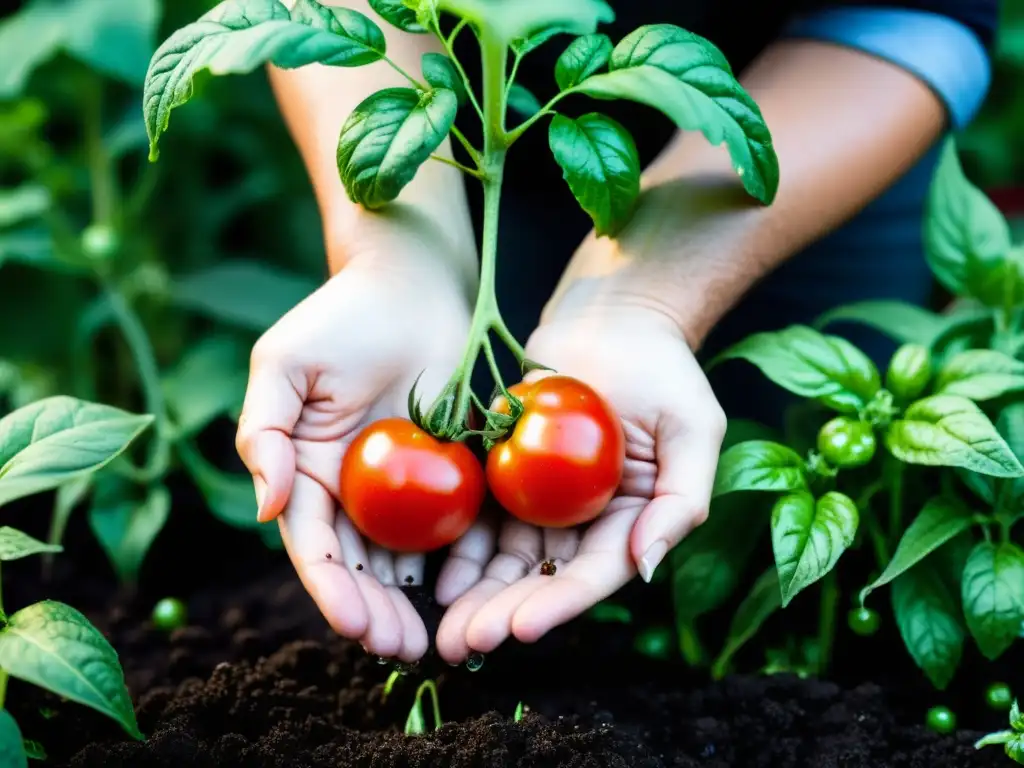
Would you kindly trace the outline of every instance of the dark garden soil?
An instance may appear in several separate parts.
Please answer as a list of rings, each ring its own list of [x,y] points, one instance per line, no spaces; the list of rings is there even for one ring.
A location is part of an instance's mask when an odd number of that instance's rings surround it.
[[[591,766],[786,768],[966,768],[1007,765],[1007,759],[997,747],[978,752],[971,747],[980,732],[966,729],[949,738],[935,735],[921,725],[925,708],[942,700],[921,686],[862,683],[885,660],[837,647],[849,684],[803,680],[791,675],[734,677],[715,684],[677,664],[653,661],[634,652],[630,625],[579,620],[531,647],[511,643],[488,657],[479,672],[450,667],[430,657],[383,698],[383,684],[391,669],[330,631],[280,553],[267,552],[253,537],[206,527],[206,511],[182,506],[147,561],[142,581],[149,593],[118,597],[113,582],[80,514],[65,537],[69,547],[51,579],[40,580],[38,562],[20,561],[5,570],[5,604],[12,610],[43,597],[65,600],[86,612],[107,635],[121,656],[146,742],[129,742],[111,721],[79,705],[62,701],[12,680],[7,702],[27,737],[45,745],[52,768],[241,768],[427,767],[456,768]],[[427,736],[407,737],[400,733],[421,677],[438,677],[444,728]],[[151,627],[147,616],[155,598],[170,594],[187,597],[190,625],[166,635]],[[46,506],[5,510],[5,522],[39,534]],[[965,726],[1000,728],[1005,714],[967,715],[965,704],[958,709]],[[520,700],[530,708],[521,723],[512,722]],[[436,622],[437,610],[419,598],[422,612]],[[652,588],[637,584],[640,604]],[[895,666],[914,671],[905,656]]]

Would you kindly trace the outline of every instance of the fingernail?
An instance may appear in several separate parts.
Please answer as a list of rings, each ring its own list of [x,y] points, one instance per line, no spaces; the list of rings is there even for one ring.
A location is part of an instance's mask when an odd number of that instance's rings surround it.
[[[646,583],[650,583],[653,577],[655,570],[665,556],[668,550],[667,542],[660,539],[654,542],[646,551],[638,564],[638,570],[641,577]]]
[[[257,522],[263,522],[263,504],[266,493],[266,484],[261,477],[254,477],[254,483],[255,493],[257,504]]]

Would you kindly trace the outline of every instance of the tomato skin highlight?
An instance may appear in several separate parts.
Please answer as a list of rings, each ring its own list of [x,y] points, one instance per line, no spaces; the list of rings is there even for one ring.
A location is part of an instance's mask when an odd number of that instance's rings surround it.
[[[840,416],[834,418],[821,427],[817,441],[818,450],[828,463],[840,469],[860,467],[870,462],[876,452],[876,440],[871,426],[867,423]]]
[[[345,453],[340,474],[340,499],[343,510],[361,533],[378,545],[394,552],[428,552],[450,544],[464,534],[476,518],[485,494],[484,470],[469,448],[461,442],[442,442],[406,419],[388,418],[370,424],[356,438]]]
[[[621,421],[608,403],[586,384],[568,376],[552,375],[531,383],[518,383],[508,390],[523,401],[524,411],[509,434],[489,451],[486,468],[488,485],[498,502],[511,514],[527,523],[552,528],[570,527],[595,519],[605,508],[616,492],[622,477],[625,454],[625,438]],[[508,403],[501,397],[494,410],[508,414]]]

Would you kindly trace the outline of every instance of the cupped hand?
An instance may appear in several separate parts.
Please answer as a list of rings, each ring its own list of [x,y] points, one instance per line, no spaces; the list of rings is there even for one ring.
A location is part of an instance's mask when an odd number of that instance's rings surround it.
[[[465,287],[436,255],[448,246],[421,229],[409,237],[393,236],[353,255],[341,271],[268,330],[253,349],[249,382],[237,437],[238,450],[253,476],[261,521],[278,520],[286,549],[304,585],[335,632],[360,641],[368,652],[413,662],[428,650],[425,624],[398,585],[423,583],[424,555],[393,554],[365,541],[338,506],[340,468],[346,448],[365,425],[384,417],[407,416],[407,395],[417,376],[423,374],[416,389],[428,404],[460,363],[469,325],[469,311]]]
[[[555,627],[574,618],[619,589],[638,573],[648,582],[668,551],[706,518],[726,418],[678,327],[658,311],[641,307],[609,307],[598,312],[556,315],[536,329],[526,348],[527,357],[587,383],[606,398],[622,419],[626,440],[626,460],[621,485],[606,511],[592,524],[573,529],[542,529],[511,518],[487,530],[483,524],[455,546],[437,584],[438,601],[449,606],[438,631],[437,650],[445,660],[457,664],[474,651],[488,653],[512,635],[522,642],[534,642]],[[542,575],[541,563],[554,560],[555,575]],[[535,370],[530,379],[551,374]]]

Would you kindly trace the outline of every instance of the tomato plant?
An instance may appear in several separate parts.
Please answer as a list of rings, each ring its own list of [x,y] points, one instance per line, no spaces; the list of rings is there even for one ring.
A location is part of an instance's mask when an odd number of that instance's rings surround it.
[[[826,461],[838,468],[850,468],[862,466],[870,461],[874,456],[876,448],[876,439],[870,424],[839,415],[822,426],[817,437],[817,448]]]
[[[452,543],[467,530],[476,518],[485,493],[484,472],[478,460],[464,443],[439,441],[409,420],[393,418],[376,421],[361,432],[345,452],[340,474],[341,504],[356,527],[373,541],[393,551],[406,552],[427,552]]]
[[[515,384],[508,392],[522,401],[522,413],[512,430],[490,450],[487,460],[487,479],[494,496],[505,509],[522,521],[546,527],[567,527],[590,521],[603,511],[618,487],[622,475],[625,452],[625,440],[621,422],[608,404],[590,387],[573,378],[555,375],[543,378],[536,382]],[[509,414],[509,401],[502,397],[494,410],[500,414]]]
[[[168,632],[186,625],[187,621],[187,609],[185,605],[180,599],[168,597],[160,600],[154,605],[151,618],[153,623],[157,628]]]
[[[942,706],[936,706],[928,710],[926,714],[926,723],[929,729],[941,734],[946,735],[953,733],[956,729],[957,719],[955,715],[949,708]]]

